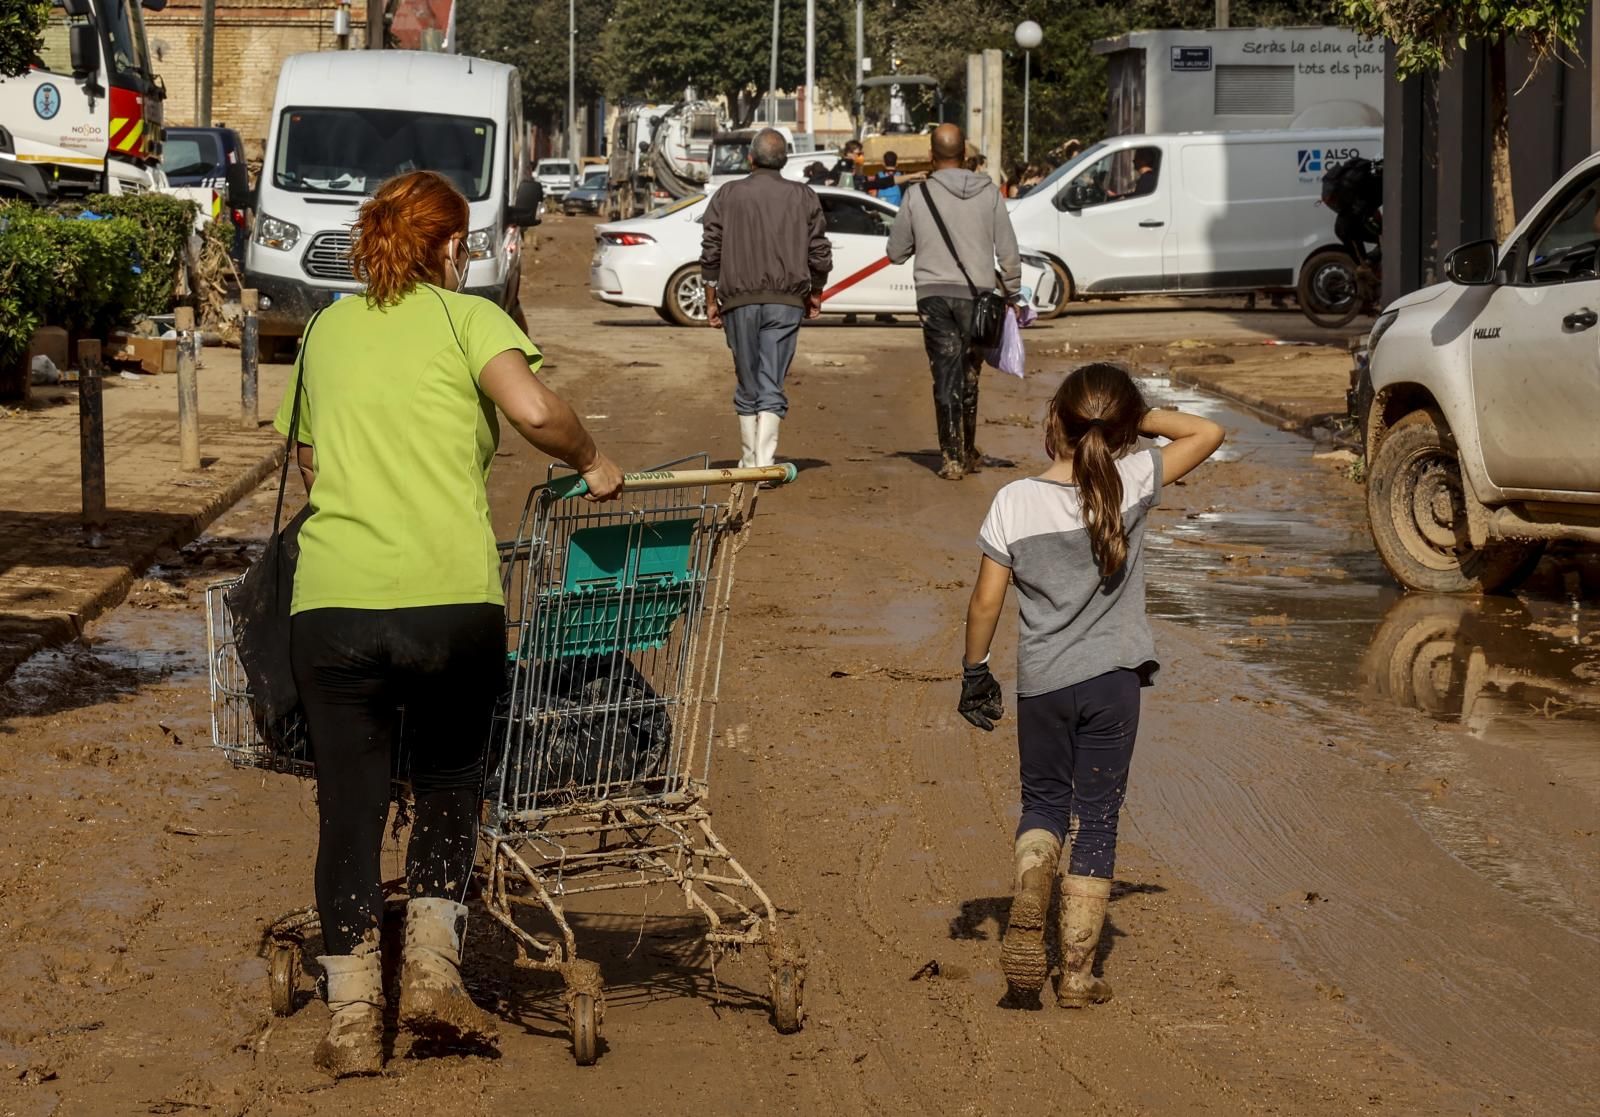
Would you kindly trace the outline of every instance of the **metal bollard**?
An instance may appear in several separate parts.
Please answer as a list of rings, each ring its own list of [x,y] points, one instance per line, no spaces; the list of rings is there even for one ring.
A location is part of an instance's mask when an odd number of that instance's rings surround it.
[[[87,339],[77,342],[77,359],[79,374],[80,452],[82,502],[82,521],[85,543],[92,548],[105,547],[103,536],[107,523],[106,504],[101,342]]]
[[[257,289],[244,289],[241,293],[241,303],[243,314],[241,337],[241,428],[254,431],[259,426],[258,395],[259,343],[259,295]]]
[[[177,372],[180,463],[185,471],[198,471],[201,467],[199,440],[199,406],[195,346],[197,339],[195,327],[195,313],[193,307],[181,306],[176,309],[176,330],[178,336]]]

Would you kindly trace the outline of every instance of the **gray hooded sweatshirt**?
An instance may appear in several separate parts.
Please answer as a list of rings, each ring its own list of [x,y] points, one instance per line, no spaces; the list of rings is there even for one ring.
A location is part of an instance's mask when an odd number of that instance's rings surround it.
[[[962,169],[941,169],[923,183],[907,186],[888,240],[887,256],[898,265],[915,255],[914,278],[917,298],[940,297],[971,299],[972,293],[929,210],[926,190],[940,214],[972,282],[981,291],[993,289],[997,267],[1007,296],[1015,295],[1020,287],[1021,268],[1016,239],[1003,196],[987,176]]]

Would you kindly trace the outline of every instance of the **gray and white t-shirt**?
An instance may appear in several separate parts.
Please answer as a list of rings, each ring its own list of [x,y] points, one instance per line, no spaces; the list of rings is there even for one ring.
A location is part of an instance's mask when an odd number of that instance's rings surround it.
[[[1122,519],[1128,545],[1126,563],[1113,577],[1103,580],[1095,563],[1077,486],[1028,477],[1000,489],[981,528],[978,543],[985,556],[1011,569],[1019,597],[1020,627],[1017,685],[1019,698],[1048,693],[1123,667],[1141,671],[1147,685],[1159,665],[1146,615],[1143,546],[1147,512],[1158,503],[1161,481],[1161,457],[1158,448],[1125,456],[1115,464],[1123,483]]]

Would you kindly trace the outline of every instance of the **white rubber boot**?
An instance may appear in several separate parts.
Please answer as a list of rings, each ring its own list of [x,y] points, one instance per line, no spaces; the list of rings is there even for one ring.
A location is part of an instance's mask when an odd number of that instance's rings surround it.
[[[762,412],[757,417],[757,434],[756,443],[757,451],[755,465],[764,467],[775,464],[779,435],[782,419],[776,413]]]
[[[1093,976],[1092,969],[1109,899],[1111,883],[1109,879],[1070,875],[1062,877],[1062,899],[1060,919],[1062,971],[1056,987],[1058,1006],[1073,1008],[1102,1003],[1111,999],[1113,990],[1108,983]]]
[[[1044,933],[1051,892],[1061,852],[1061,843],[1050,831],[1032,828],[1018,836],[1015,845],[1015,870],[1014,895],[1001,948],[1002,971],[1013,991],[1026,994],[1036,994],[1042,988],[1048,973]]]
[[[758,438],[758,417],[754,415],[738,415],[742,453],[739,462],[741,468],[753,467],[756,463]]]
[[[497,1043],[498,1029],[493,1018],[473,1003],[460,976],[461,946],[468,911],[465,906],[443,898],[414,898],[407,902],[399,997],[399,1021],[402,1028],[427,1039],[452,1044],[483,1045]]]
[[[336,1078],[381,1073],[383,1065],[383,1001],[381,955],[374,947],[361,954],[341,956],[319,956],[317,960],[324,970],[327,1003],[332,1016],[328,1032],[319,1044],[313,1058],[314,1064]]]

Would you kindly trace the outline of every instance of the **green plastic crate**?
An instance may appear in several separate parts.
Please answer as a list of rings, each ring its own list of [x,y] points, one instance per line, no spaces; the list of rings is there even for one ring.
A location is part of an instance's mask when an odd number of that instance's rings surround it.
[[[562,586],[539,592],[536,658],[553,659],[643,651],[662,647],[689,604],[700,579],[690,569],[692,541],[700,522],[697,518],[585,528],[571,534]]]

